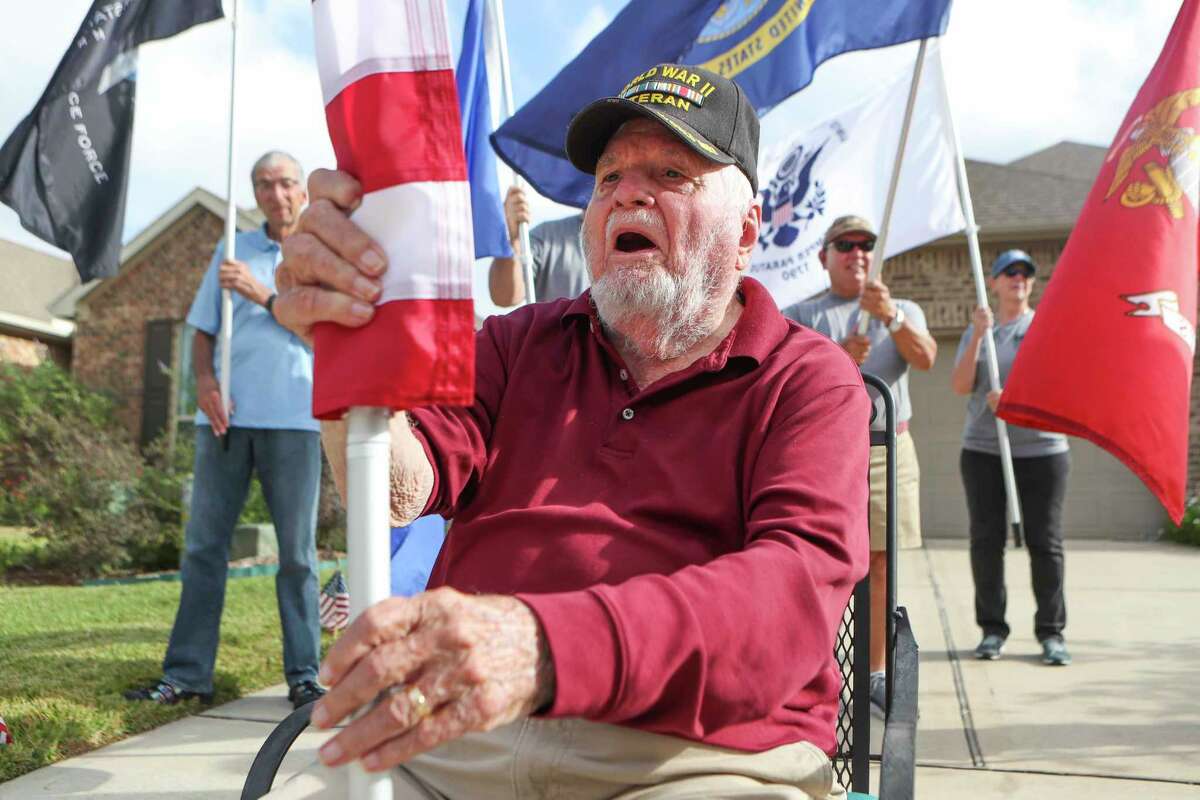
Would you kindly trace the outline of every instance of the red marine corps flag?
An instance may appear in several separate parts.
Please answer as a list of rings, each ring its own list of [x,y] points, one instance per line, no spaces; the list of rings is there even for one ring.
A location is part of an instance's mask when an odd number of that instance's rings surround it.
[[[360,330],[325,324],[315,331],[314,415],[321,419],[339,418],[351,405],[400,409],[435,403],[465,405],[473,401],[474,323],[470,271],[474,261],[470,197],[445,9],[442,0],[409,0],[387,3],[369,0],[314,0],[313,5],[317,60],[326,108],[327,123],[338,167],[360,180],[366,196],[351,218],[386,250],[389,265],[374,319]]]
[[[1185,506],[1190,388],[1195,340],[1198,258],[1198,198],[1200,188],[1200,0],[1185,0],[1162,52],[1120,128],[1063,253],[1003,390],[998,415],[1011,423],[1084,437],[1107,449],[1134,471],[1178,523]]]

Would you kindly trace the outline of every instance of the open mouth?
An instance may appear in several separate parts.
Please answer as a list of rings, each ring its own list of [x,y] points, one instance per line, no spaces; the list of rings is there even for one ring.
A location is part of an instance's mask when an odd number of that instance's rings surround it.
[[[627,253],[635,253],[650,250],[657,249],[657,246],[647,237],[642,234],[634,232],[626,232],[618,235],[615,241],[615,248],[618,252]]]

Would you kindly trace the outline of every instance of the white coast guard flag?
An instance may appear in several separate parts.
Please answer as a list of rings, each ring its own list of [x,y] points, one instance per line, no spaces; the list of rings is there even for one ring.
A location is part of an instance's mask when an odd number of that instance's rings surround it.
[[[751,275],[766,286],[781,309],[826,289],[829,280],[817,257],[824,233],[834,219],[848,213],[867,217],[879,229],[882,217],[912,76],[911,66],[884,88],[861,103],[813,127],[798,119],[794,128],[804,131],[765,150],[759,164],[763,213],[759,242],[752,260]],[[941,101],[942,75],[936,42],[929,45],[916,101],[884,255],[889,257],[965,228],[956,185],[954,155]],[[771,114],[788,113],[784,107]],[[772,117],[773,128],[781,121]]]
[[[474,261],[469,192],[444,0],[313,0],[317,60],[329,130],[338,168],[354,175],[362,183],[365,197],[352,219],[386,249],[389,265],[374,319],[360,330],[325,324],[315,332],[314,416],[337,419],[350,406],[406,408],[429,404],[469,404],[473,398],[474,336],[470,270]]]

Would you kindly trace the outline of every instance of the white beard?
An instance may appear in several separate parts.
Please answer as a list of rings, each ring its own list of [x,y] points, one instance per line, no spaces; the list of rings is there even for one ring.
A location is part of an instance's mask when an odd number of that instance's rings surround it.
[[[642,358],[666,362],[683,355],[719,327],[736,279],[728,265],[736,255],[735,236],[728,230],[732,225],[717,225],[693,241],[685,242],[673,265],[649,265],[646,269],[628,267],[610,271],[591,284],[591,296],[603,325],[622,337]],[[609,227],[618,219],[622,222],[636,221],[666,233],[660,217],[645,208],[609,217]],[[594,259],[598,257],[589,246],[586,236],[581,237],[590,275],[594,275]]]

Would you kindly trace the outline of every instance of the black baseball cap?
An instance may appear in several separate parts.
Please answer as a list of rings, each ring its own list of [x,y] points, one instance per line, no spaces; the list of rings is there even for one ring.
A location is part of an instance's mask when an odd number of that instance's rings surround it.
[[[742,90],[735,82],[701,67],[671,64],[660,64],[646,70],[629,81],[617,96],[607,97],[592,102],[575,115],[568,128],[565,146],[570,162],[585,173],[594,174],[597,161],[611,137],[624,122],[637,117],[645,117],[657,121],[698,154],[720,164],[734,164],[746,175],[754,192],[758,191],[757,168],[759,133],[759,122],[754,109]]]

